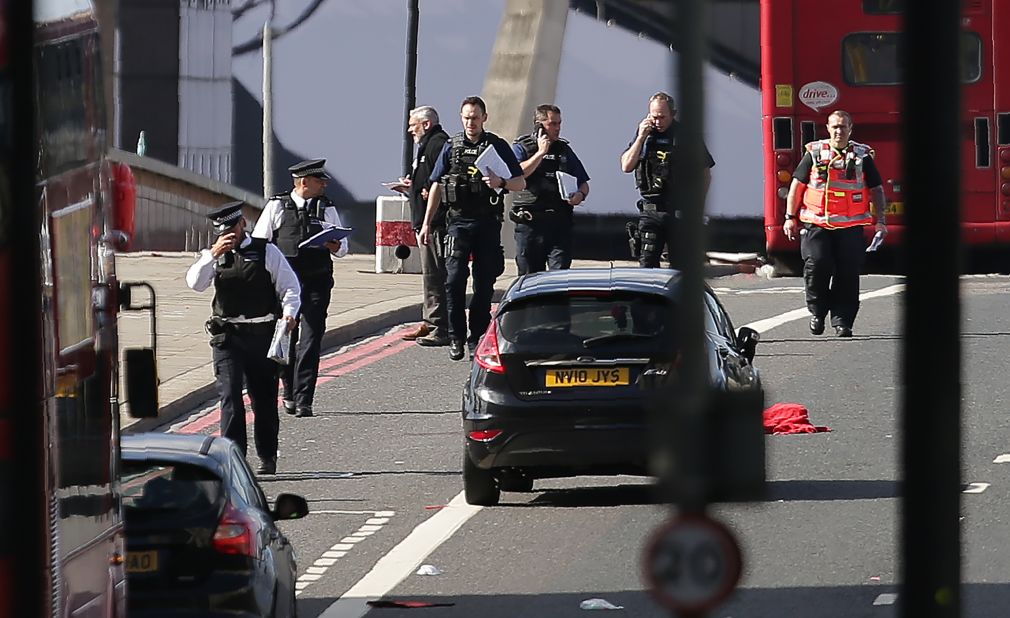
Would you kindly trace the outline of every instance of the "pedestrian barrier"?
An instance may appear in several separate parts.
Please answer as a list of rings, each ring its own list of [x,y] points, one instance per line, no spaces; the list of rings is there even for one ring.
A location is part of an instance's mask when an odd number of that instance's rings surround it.
[[[405,273],[416,274],[421,272],[420,254],[417,249],[417,240],[413,230],[409,203],[404,196],[381,196],[376,199],[376,230],[375,273]]]

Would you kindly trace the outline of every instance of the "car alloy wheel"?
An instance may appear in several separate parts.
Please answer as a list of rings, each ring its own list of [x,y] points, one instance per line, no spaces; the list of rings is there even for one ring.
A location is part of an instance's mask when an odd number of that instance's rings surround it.
[[[500,490],[497,482],[490,471],[481,469],[473,463],[464,448],[463,459],[463,479],[465,498],[468,504],[483,506],[493,506],[498,504],[500,497]]]

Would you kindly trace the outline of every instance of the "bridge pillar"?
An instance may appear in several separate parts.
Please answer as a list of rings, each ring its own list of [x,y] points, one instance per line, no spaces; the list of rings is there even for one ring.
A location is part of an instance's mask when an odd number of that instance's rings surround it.
[[[538,104],[554,103],[569,5],[569,0],[507,0],[483,88],[482,97],[488,105],[488,129],[508,140],[531,130],[533,112]],[[512,224],[506,216],[502,235],[507,257],[515,257],[515,247]]]

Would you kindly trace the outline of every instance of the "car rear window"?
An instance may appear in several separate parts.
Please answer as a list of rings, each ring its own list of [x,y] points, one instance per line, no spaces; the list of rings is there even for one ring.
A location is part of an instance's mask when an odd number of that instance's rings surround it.
[[[510,305],[499,318],[499,336],[512,343],[548,343],[553,339],[574,339],[585,340],[593,338],[628,334],[652,337],[663,333],[671,321],[671,305],[659,296],[625,294],[615,295],[570,294],[539,297]]]
[[[210,471],[198,466],[181,463],[125,461],[124,466],[122,484],[123,503],[125,508],[131,511],[163,514],[170,512],[198,513],[216,506],[220,501],[222,490],[221,481]]]

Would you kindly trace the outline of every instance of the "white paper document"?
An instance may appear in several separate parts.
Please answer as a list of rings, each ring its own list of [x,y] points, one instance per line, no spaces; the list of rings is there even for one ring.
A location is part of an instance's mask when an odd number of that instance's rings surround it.
[[[884,238],[884,233],[878,230],[873,237],[869,246],[867,247],[866,252],[873,252],[877,250],[883,242]]]
[[[272,360],[280,364],[288,365],[288,355],[290,344],[290,335],[287,329],[287,322],[283,319],[277,319],[275,330],[270,346],[267,357]]]
[[[569,200],[573,194],[579,191],[579,184],[577,178],[574,176],[565,172],[559,171],[556,174],[558,183],[559,193],[564,200]]]
[[[512,179],[512,174],[507,165],[498,153],[494,146],[488,146],[477,158],[474,164],[484,176],[488,176],[488,170],[492,171],[497,175],[507,180]],[[495,188],[496,193],[501,193],[503,189]]]
[[[326,223],[322,223],[322,230],[316,234],[299,243],[298,248],[304,248],[309,247],[322,248],[326,242],[337,241],[347,237],[353,230],[350,228],[342,227]]]

